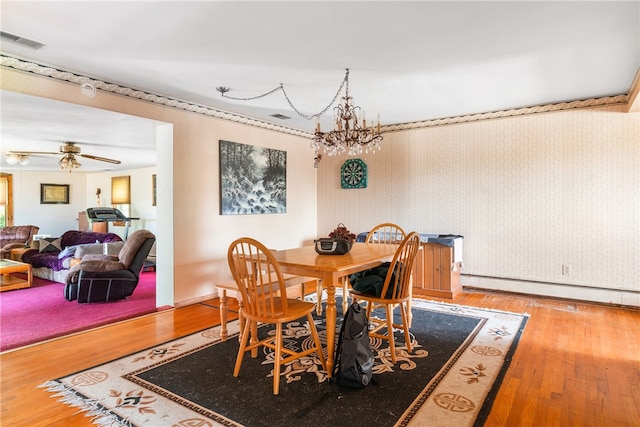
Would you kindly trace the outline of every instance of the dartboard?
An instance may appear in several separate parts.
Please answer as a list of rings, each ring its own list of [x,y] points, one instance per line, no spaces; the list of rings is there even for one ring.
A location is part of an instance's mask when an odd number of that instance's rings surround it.
[[[367,188],[367,166],[361,159],[349,159],[342,164],[341,171],[341,187],[346,189],[361,188]]]

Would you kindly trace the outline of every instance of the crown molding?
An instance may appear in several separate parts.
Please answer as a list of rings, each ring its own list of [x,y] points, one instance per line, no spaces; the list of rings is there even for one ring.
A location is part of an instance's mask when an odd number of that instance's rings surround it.
[[[447,125],[511,117],[569,110],[604,106],[623,105],[627,105],[629,96],[627,94],[605,97],[543,105],[483,113],[422,121],[393,125],[384,126],[380,129],[384,131],[392,131],[432,127]]]
[[[150,102],[173,108],[267,129],[307,138],[314,138],[312,133],[286,127],[192,103],[118,85],[98,80],[13,57],[5,54],[0,54],[0,66],[14,69],[62,81],[78,84],[89,83],[99,90]],[[413,122],[381,126],[382,133],[388,132],[432,127],[527,115],[568,110],[605,106],[622,105],[629,105],[629,94],[620,95],[557,103],[514,109]],[[637,96],[637,82],[633,87]]]
[[[34,74],[52,79],[80,85],[87,83],[91,84],[95,89],[157,104],[180,110],[196,113],[244,124],[308,138],[313,137],[311,133],[266,122],[223,111],[189,102],[130,88],[80,75],[20,59],[0,53],[0,66]]]

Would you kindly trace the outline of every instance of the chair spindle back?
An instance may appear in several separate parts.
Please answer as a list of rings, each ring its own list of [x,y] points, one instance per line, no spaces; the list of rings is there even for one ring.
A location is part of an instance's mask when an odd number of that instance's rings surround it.
[[[391,292],[390,298],[395,300],[402,299],[408,299],[410,295],[411,277],[413,266],[420,244],[420,235],[416,232],[412,232],[407,235],[399,246],[392,261],[385,280],[381,294],[384,298],[390,288]]]
[[[244,304],[244,314],[248,317],[268,319],[287,312],[286,286],[278,263],[269,249],[259,242],[253,239],[245,237],[238,239],[231,244],[228,251],[228,263],[232,274],[241,292]]]
[[[366,243],[385,243],[398,244],[402,242],[406,236],[406,234],[400,226],[392,223],[383,223],[374,227],[366,236]]]

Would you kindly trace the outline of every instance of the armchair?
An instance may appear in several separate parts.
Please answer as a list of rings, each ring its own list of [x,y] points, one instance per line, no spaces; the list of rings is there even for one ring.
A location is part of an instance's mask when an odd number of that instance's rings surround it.
[[[26,225],[22,226],[8,226],[0,229],[0,244],[1,258],[10,258],[11,249],[18,248],[22,248],[30,246],[34,235],[38,233],[39,227],[30,225]]]
[[[64,292],[65,298],[70,301],[76,300],[80,303],[99,302],[104,302],[124,299],[130,296],[136,288],[143,265],[155,241],[155,235],[147,230],[138,230],[130,235],[116,258],[108,255],[85,255],[80,263],[71,268],[67,276]]]

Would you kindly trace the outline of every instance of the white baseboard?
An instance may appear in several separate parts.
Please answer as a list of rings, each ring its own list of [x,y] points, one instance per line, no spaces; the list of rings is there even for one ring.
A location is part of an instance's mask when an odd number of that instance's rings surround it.
[[[600,288],[576,285],[553,283],[537,282],[491,277],[467,275],[462,274],[462,281],[463,287],[468,286],[483,289],[497,290],[510,292],[579,300],[602,303],[636,307],[640,307],[640,291]]]

